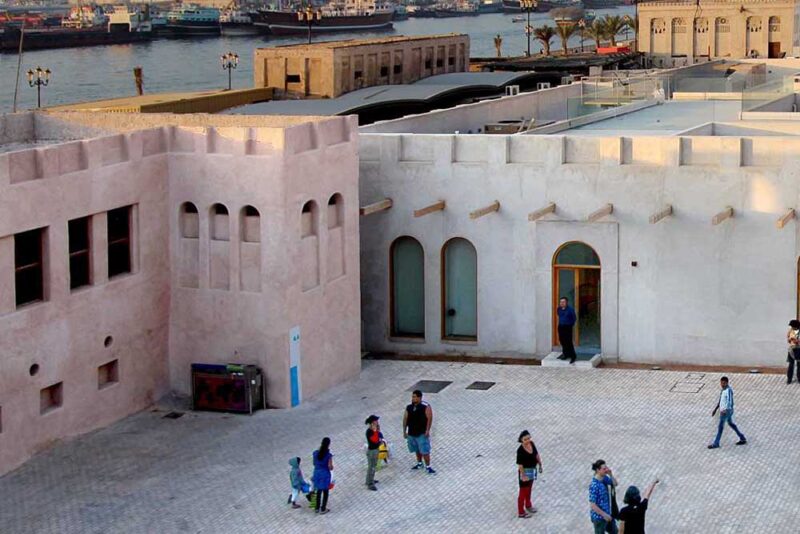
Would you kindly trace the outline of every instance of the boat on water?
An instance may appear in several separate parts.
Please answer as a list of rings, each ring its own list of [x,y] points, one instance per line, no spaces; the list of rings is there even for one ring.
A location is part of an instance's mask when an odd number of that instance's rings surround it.
[[[630,5],[632,2],[629,0],[582,0],[584,8],[589,9],[605,9],[618,7],[626,5]]]
[[[481,0],[478,5],[478,10],[480,14],[491,13],[499,13],[503,11],[503,5],[502,0]]]
[[[60,27],[25,27],[23,36],[22,27],[6,26],[0,31],[0,52],[18,52],[21,38],[23,50],[32,50],[122,44],[149,41],[153,36],[152,28],[146,13],[131,11],[125,6],[116,6],[113,12],[102,16],[106,24],[86,26],[89,20],[98,20],[93,15],[88,17],[80,16],[73,17],[71,22]]]
[[[238,10],[225,10],[220,15],[220,21],[221,31],[223,35],[234,36],[252,35],[261,33],[261,29],[253,23],[253,18],[249,12]]]
[[[406,6],[398,4],[394,6],[394,15],[393,20],[398,21],[407,20],[409,17],[409,12]]]
[[[526,17],[522,15],[514,15],[511,20],[512,23],[522,23],[526,22]]]
[[[571,7],[575,6],[579,8],[581,4],[580,0],[539,0],[536,7],[531,11],[544,13],[556,8]],[[521,6],[520,0],[502,0],[503,10],[504,13],[519,13],[524,11]]]
[[[393,6],[389,4],[380,4],[375,0],[345,0],[332,2],[321,7],[319,11],[319,18],[314,19],[310,27],[311,34],[337,32],[372,31],[392,28],[395,11]],[[298,12],[294,10],[259,10],[254,19],[255,25],[274,35],[305,35],[309,30],[309,24],[298,16]]]
[[[470,2],[469,0],[461,0],[455,3],[447,3],[437,4],[434,10],[434,18],[450,18],[470,16],[476,16],[480,14],[477,3]]]
[[[166,33],[175,36],[221,35],[220,14],[220,9],[204,7],[193,4],[181,4],[170,10],[167,15]]]

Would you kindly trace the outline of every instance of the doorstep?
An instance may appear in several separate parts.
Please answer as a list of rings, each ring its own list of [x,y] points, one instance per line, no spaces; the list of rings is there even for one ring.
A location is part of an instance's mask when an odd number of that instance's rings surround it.
[[[602,354],[598,353],[587,359],[587,358],[582,359],[579,357],[574,364],[570,364],[568,360],[561,360],[557,358],[562,353],[558,352],[552,352],[541,361],[541,366],[546,367],[561,367],[581,369],[592,369],[598,367],[602,361]]]

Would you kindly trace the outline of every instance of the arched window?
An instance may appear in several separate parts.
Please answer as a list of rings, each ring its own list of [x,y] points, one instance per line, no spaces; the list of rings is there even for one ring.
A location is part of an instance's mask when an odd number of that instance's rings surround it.
[[[391,335],[403,337],[424,337],[425,333],[424,294],[424,253],[423,248],[417,240],[411,237],[405,236],[397,238],[392,244],[390,251]]]
[[[199,238],[199,217],[196,205],[191,202],[186,202],[181,205],[181,208],[179,218],[179,224],[181,237],[186,238]]]
[[[600,260],[596,253],[592,248],[585,244],[580,242],[571,242],[562,246],[556,254],[554,262],[557,265],[586,266],[600,266]]]
[[[317,204],[312,200],[308,200],[303,206],[301,216],[301,237],[317,236]]]
[[[338,193],[333,194],[328,201],[327,220],[328,228],[334,228],[342,226],[344,221],[344,204],[342,195]]]
[[[302,287],[304,291],[309,290],[318,286],[320,281],[319,239],[318,234],[318,208],[315,201],[309,200],[303,205],[301,213],[301,239],[302,261]]]
[[[240,259],[239,263],[240,275],[240,287],[242,291],[260,292],[261,288],[261,249],[260,240],[261,230],[260,213],[255,207],[249,205],[242,207],[240,219],[240,245],[239,249]]]
[[[210,211],[209,246],[209,264],[210,288],[230,290],[230,230],[229,211],[223,204],[217,203],[212,206]]]
[[[227,207],[222,204],[218,203],[212,206],[211,213],[211,239],[226,241],[230,239],[229,214]]]
[[[477,254],[473,245],[464,238],[455,238],[448,241],[442,249],[442,285],[444,298],[442,324],[444,338],[453,339],[477,340]]]
[[[260,215],[258,211],[255,207],[249,205],[242,208],[241,225],[241,240],[245,242],[251,242],[255,243],[260,242]]]

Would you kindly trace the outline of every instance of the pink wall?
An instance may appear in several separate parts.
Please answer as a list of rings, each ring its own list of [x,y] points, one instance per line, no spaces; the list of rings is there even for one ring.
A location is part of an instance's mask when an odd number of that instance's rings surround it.
[[[190,393],[190,363],[254,363],[265,371],[270,406],[289,407],[289,329],[301,327],[301,379],[304,399],[357,375],[360,369],[360,322],[357,125],[353,118],[333,118],[325,121],[273,128],[160,128],[0,154],[0,415],[0,475],[56,440],[104,426],[151,404],[170,389]],[[47,226],[47,301],[14,309],[14,233]],[[106,210],[135,204],[134,273],[107,281]],[[93,286],[69,291],[67,220],[92,214]],[[312,263],[302,253],[311,241],[301,239],[301,209],[308,199],[318,203],[316,286],[303,290],[303,266]],[[63,381],[63,407],[40,415],[40,389]],[[98,389],[98,367],[116,358],[119,363],[119,383]],[[183,202],[196,205],[195,227],[184,230],[180,213]],[[344,199],[340,210],[328,209],[328,199],[336,192]],[[247,204],[259,210],[259,219],[245,218],[242,210]],[[227,220],[211,211],[218,202],[228,208]],[[41,367],[35,377],[28,374],[33,362]],[[110,347],[104,347],[105,336],[114,336]]]

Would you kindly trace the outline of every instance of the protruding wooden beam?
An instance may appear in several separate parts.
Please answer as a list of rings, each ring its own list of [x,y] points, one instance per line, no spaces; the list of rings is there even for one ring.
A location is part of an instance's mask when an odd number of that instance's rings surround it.
[[[470,212],[470,219],[477,219],[492,212],[496,212],[500,209],[500,205],[499,201],[495,200],[492,204],[483,208]]]
[[[600,219],[604,217],[613,213],[613,204],[608,203],[601,208],[590,214],[587,218],[587,222],[595,222]]]
[[[420,209],[414,211],[414,217],[416,218],[421,217],[434,212],[441,211],[445,209],[446,204],[444,200],[440,200],[435,203]]]
[[[717,225],[726,220],[734,216],[734,210],[731,206],[727,206],[724,210],[720,212],[713,216],[712,221],[712,225]]]
[[[649,224],[655,224],[667,217],[673,215],[673,209],[672,205],[666,205],[660,210],[649,217]]]
[[[531,222],[538,220],[546,215],[551,213],[555,213],[556,207],[555,203],[551,202],[546,206],[544,207],[529,213],[528,216],[528,221]]]
[[[391,198],[386,198],[386,199],[361,207],[359,211],[361,216],[364,216],[383,211],[387,210],[392,207],[393,203]]]
[[[782,229],[789,221],[796,218],[796,213],[794,208],[790,208],[787,212],[778,219],[776,225],[778,229]]]

